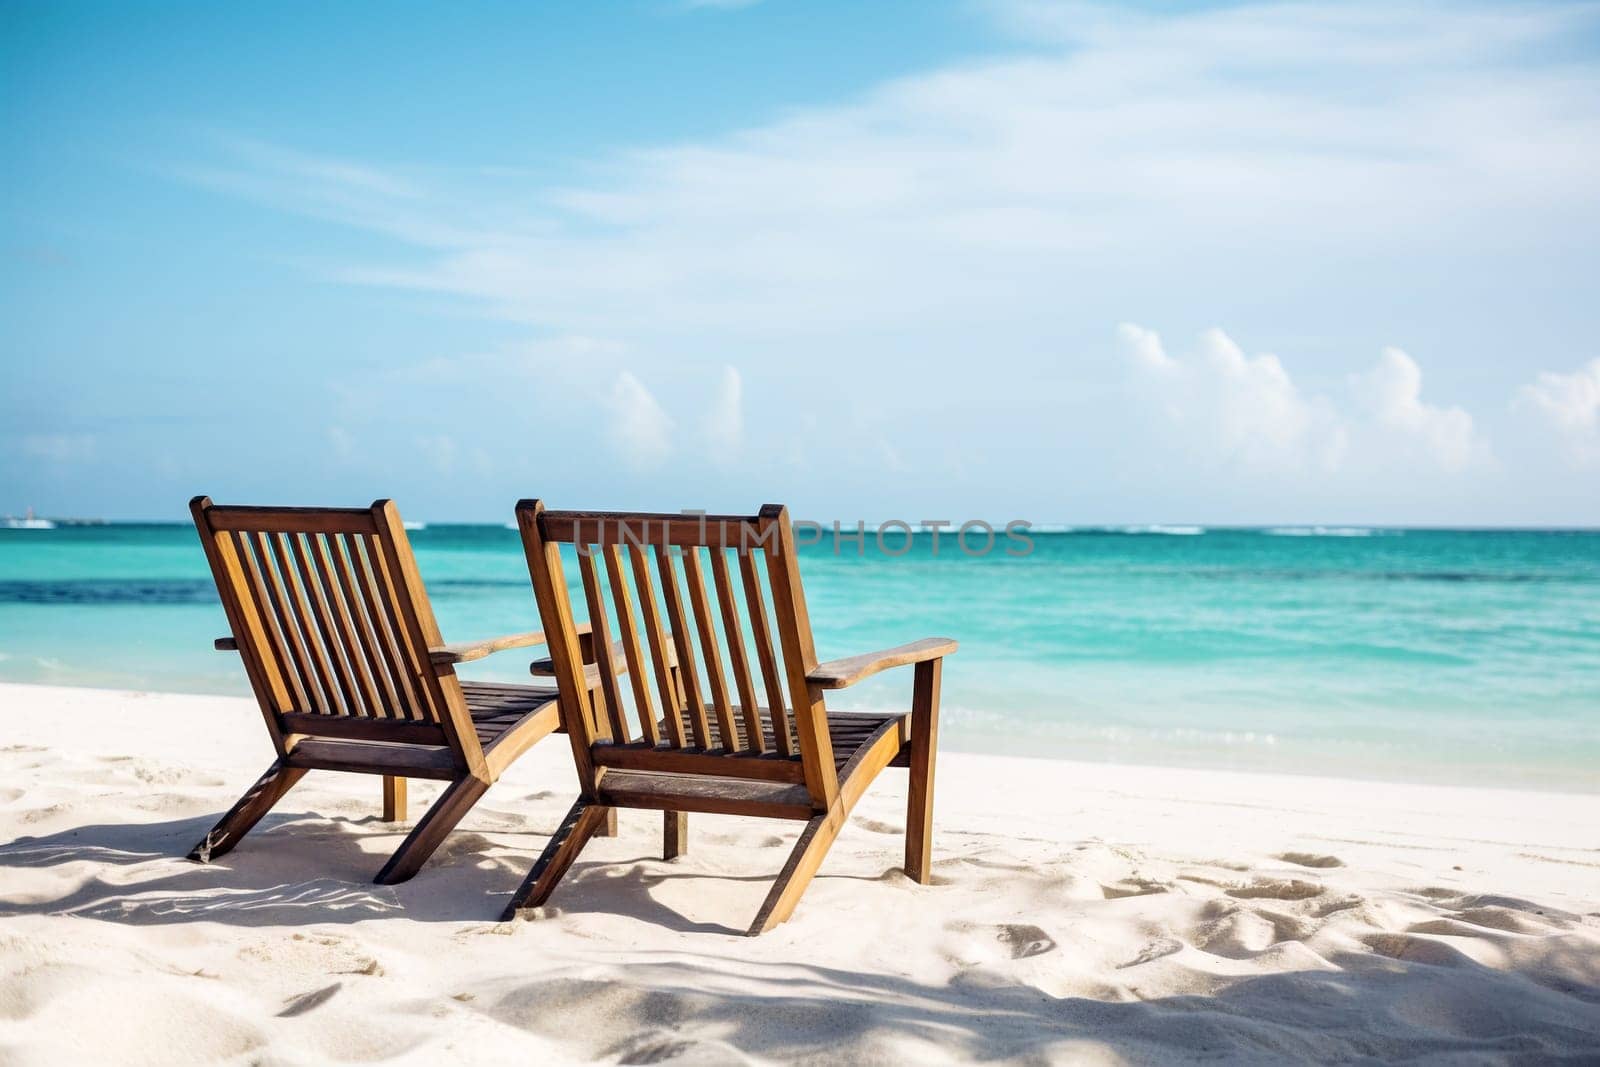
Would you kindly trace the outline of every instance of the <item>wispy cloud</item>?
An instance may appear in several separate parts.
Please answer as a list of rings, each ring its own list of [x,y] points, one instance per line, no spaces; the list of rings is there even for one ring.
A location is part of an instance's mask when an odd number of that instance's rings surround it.
[[[1407,451],[1440,470],[1456,473],[1481,465],[1489,459],[1488,447],[1476,434],[1472,417],[1460,407],[1435,405],[1422,400],[1422,372],[1416,361],[1399,348],[1385,348],[1376,367],[1354,379],[1354,387],[1368,414],[1402,446],[1386,453],[1391,460],[1403,459]]]
[[[1530,5],[1509,11],[1429,5],[1270,5],[1157,17],[1082,5],[1006,4],[996,10],[1035,33],[1033,53],[893,81],[844,106],[812,110],[713,140],[625,151],[595,162],[586,185],[508,192],[462,172],[427,183],[370,165],[308,156],[247,141],[229,144],[233,162],[187,172],[209,184],[390,235],[437,254],[419,264],[348,264],[339,274],[347,281],[428,289],[479,300],[494,314],[580,332],[611,325],[748,327],[804,311],[810,324],[901,323],[1001,311],[1048,295],[1064,280],[1148,266],[1151,246],[1173,263],[1198,250],[1251,243],[1257,254],[1390,246],[1407,240],[1480,247],[1570,231],[1574,212],[1600,217],[1589,191],[1600,174],[1600,104],[1591,81],[1529,57],[1600,20],[1590,6]]]
[[[1580,466],[1600,466],[1600,358],[1596,358],[1569,374],[1548,371],[1540,372],[1534,381],[1520,387],[1513,400],[1516,407],[1537,417],[1557,436],[1570,460]]]
[[[1268,353],[1250,357],[1221,329],[1208,330],[1201,338],[1195,355],[1183,361],[1168,354],[1157,332],[1125,323],[1117,331],[1127,357],[1140,373],[1137,389],[1154,424],[1150,429],[1180,461],[1260,473],[1303,474],[1310,470],[1336,470],[1345,455],[1345,426],[1326,399],[1308,397],[1297,387],[1277,357]]]
[[[714,461],[725,466],[733,462],[744,443],[743,388],[741,375],[733,366],[724,366],[704,423],[704,433]]]
[[[638,470],[654,469],[665,462],[672,450],[672,421],[655,397],[631,371],[623,371],[618,374],[606,399],[610,419],[611,441],[620,459],[626,464]]]
[[[1156,424],[1150,426],[1177,463],[1226,468],[1236,473],[1297,476],[1348,474],[1360,478],[1389,480],[1397,470],[1462,474],[1481,469],[1492,459],[1488,446],[1477,433],[1471,416],[1459,407],[1437,405],[1423,399],[1421,368],[1403,350],[1384,348],[1375,366],[1351,378],[1349,391],[1332,395],[1308,393],[1296,384],[1282,361],[1272,353],[1249,356],[1220,328],[1204,332],[1193,356],[1182,360],[1169,355],[1158,333],[1140,326],[1125,323],[1117,331],[1126,358],[1139,372],[1138,390]]]

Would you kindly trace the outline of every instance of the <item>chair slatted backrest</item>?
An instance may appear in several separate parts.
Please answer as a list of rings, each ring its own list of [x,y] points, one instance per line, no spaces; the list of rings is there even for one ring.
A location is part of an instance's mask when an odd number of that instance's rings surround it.
[[[562,711],[586,788],[592,793],[603,767],[804,783],[818,808],[827,809],[838,792],[822,694],[805,680],[817,662],[786,508],[770,504],[755,516],[547,511],[539,501],[522,501],[516,511],[561,696]],[[591,697],[584,672],[572,601],[581,596],[592,631],[599,697]],[[577,588],[569,586],[560,550],[573,545],[577,563]]]
[[[432,664],[428,649],[442,643],[399,513],[392,501],[378,501],[369,508],[275,508],[218,506],[202,496],[190,504],[239,652],[281,752],[287,735],[449,746],[464,766],[483,760],[453,668]]]

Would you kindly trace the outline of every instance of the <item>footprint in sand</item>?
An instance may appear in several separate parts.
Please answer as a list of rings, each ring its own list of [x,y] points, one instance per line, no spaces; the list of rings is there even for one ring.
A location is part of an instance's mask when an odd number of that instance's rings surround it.
[[[1005,924],[997,927],[997,939],[1007,946],[1012,959],[1022,959],[1042,955],[1053,951],[1058,947],[1057,942],[1039,927],[1031,924]]]
[[[370,959],[365,965],[337,973],[379,977],[385,974],[384,970],[376,959]]]
[[[49,820],[70,811],[70,804],[59,803],[23,811],[17,818],[22,823],[31,824]]]
[[[1406,962],[1445,967],[1463,967],[1477,963],[1470,956],[1453,946],[1438,940],[1404,934],[1379,933],[1365,936],[1359,939],[1377,954]]]
[[[1004,863],[975,856],[964,856],[957,856],[955,861],[972,866],[988,869],[1032,873],[1037,869],[1034,865],[1024,864]]]
[[[1287,852],[1278,854],[1274,857],[1280,861],[1304,867],[1319,869],[1330,869],[1344,866],[1343,861],[1336,856],[1302,852]]]
[[[376,959],[362,951],[360,944],[337,937],[296,933],[286,940],[265,939],[241,946],[236,953],[237,958],[247,963],[266,965],[274,969],[316,970],[326,975],[381,975],[384,971]]]
[[[853,824],[874,833],[899,835],[904,833],[904,827],[873,819],[859,817],[852,820]]]
[[[1362,906],[1367,902],[1364,897],[1353,895],[1328,901],[1320,905],[1311,912],[1312,916],[1316,918],[1325,918],[1330,915]]]
[[[1137,956],[1127,961],[1117,965],[1117,969],[1125,969],[1137,966],[1181,951],[1183,947],[1182,943],[1175,938],[1167,937],[1159,937],[1147,943]]]
[[[449,836],[438,851],[437,858],[440,863],[447,863],[456,858],[469,858],[486,852],[494,847],[494,843],[481,833],[457,830]]]
[[[1109,900],[1171,892],[1172,886],[1166,883],[1148,879],[1132,877],[1113,884],[1102,884],[1101,889],[1105,898]]]
[[[1239,899],[1303,900],[1321,895],[1325,888],[1319,884],[1295,879],[1287,880],[1262,880],[1251,885],[1232,888],[1226,890],[1227,895]]]
[[[1546,934],[1554,928],[1548,917],[1536,918],[1524,911],[1496,906],[1463,909],[1452,914],[1454,919],[1470,925],[1509,933],[1530,934]]]
[[[1498,908],[1524,913],[1549,919],[1556,919],[1568,922],[1575,922],[1579,918],[1576,914],[1520,898],[1491,894],[1471,894],[1461,896],[1453,902],[1453,906],[1462,909],[1479,909]]]

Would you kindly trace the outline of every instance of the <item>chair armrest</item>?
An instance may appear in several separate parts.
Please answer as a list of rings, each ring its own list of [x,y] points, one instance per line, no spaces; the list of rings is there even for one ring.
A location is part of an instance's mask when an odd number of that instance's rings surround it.
[[[213,643],[214,650],[219,651],[237,651],[238,647],[236,641],[232,636],[216,638]]]
[[[546,644],[544,631],[531,631],[474,642],[456,643],[430,647],[429,652],[431,662],[435,665],[449,665],[478,660],[500,651]],[[586,622],[575,625],[575,629],[581,636],[590,633],[590,624]]]
[[[612,644],[612,659],[615,673],[619,676],[627,672],[626,652],[625,645],[620,639]],[[595,668],[594,677],[598,679],[599,673],[596,664],[598,659],[592,638],[584,632],[585,639],[580,642],[585,664]],[[554,677],[555,673],[552,659],[547,657],[533,661],[530,665],[530,673],[537,677]],[[669,631],[663,651],[667,667],[671,669],[677,667],[677,653]]]
[[[825,690],[844,688],[889,668],[939,659],[956,651],[959,645],[955,640],[940,638],[928,638],[885,650],[835,660],[820,664],[807,675],[807,682]]]
[[[473,642],[455,643],[429,648],[430,661],[436,665],[448,665],[474,661],[503,650],[527,647],[545,643],[544,631],[532,631]]]
[[[530,674],[536,677],[547,678],[554,678],[555,674],[552,661],[548,659],[534,660],[530,665]],[[594,663],[584,663],[583,668],[586,687],[591,690],[595,689],[600,683],[602,674],[598,665]]]

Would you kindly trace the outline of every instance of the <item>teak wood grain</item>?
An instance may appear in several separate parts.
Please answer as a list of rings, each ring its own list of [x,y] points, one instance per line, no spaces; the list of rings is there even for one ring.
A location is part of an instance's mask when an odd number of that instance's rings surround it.
[[[686,849],[689,811],[804,820],[806,828],[749,932],[756,935],[788,919],[852,809],[879,772],[891,765],[911,768],[905,870],[920,883],[930,879],[933,769],[936,754],[940,664],[957,649],[954,641],[933,638],[880,653],[818,663],[789,515],[775,504],[745,516],[546,510],[538,500],[523,500],[516,509],[531,581],[550,649],[550,668],[561,694],[560,712],[571,741],[583,796],[510,902],[505,916],[546,902],[601,821],[600,812],[624,808],[663,810],[664,854],[669,860]],[[888,668],[916,664],[911,713],[873,715],[829,713],[823,695]],[[565,572],[564,549],[576,557],[582,606],[603,653],[599,688],[581,666],[573,595]],[[735,554],[740,578],[735,582],[727,553]]]
[[[560,726],[557,692],[548,687],[462,683],[453,664],[544,640],[535,632],[452,646],[442,641],[397,508],[383,499],[366,508],[274,508],[219,506],[198,496],[190,507],[232,633],[214,646],[239,653],[277,754],[272,767],[191,853],[207,861],[227,852],[309,769],[370,774],[381,778],[384,820],[405,821],[408,778],[432,778],[450,783],[377,875],[384,884],[412,877],[511,760]]]

